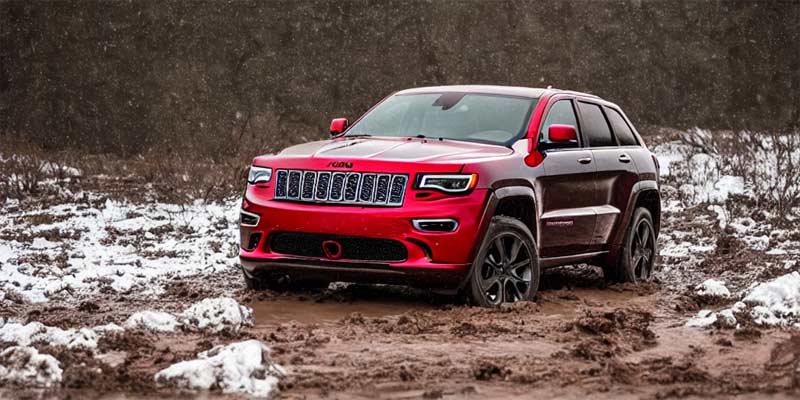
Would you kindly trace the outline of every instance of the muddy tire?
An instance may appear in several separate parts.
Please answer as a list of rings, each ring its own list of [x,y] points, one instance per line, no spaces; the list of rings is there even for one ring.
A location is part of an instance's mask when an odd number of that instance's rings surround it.
[[[249,272],[242,268],[243,278],[247,289],[258,291],[264,290],[283,291],[298,291],[316,289],[324,289],[328,287],[331,282],[323,280],[304,280],[292,279],[289,275],[272,274],[260,272]]]
[[[526,301],[533,300],[538,290],[540,279],[540,271],[537,246],[534,238],[527,226],[519,220],[503,216],[494,216],[491,221],[490,225],[474,259],[466,289],[466,293],[471,304],[484,307],[496,307],[505,302]]]
[[[622,248],[617,262],[604,267],[604,273],[606,280],[614,282],[631,282],[635,283],[646,282],[651,279],[656,255],[656,241],[654,225],[649,209],[639,207],[635,210],[625,236]]]
[[[243,276],[246,288],[250,290],[254,290],[258,291],[262,290],[267,289],[267,285],[264,278],[263,274],[255,272],[249,272],[243,268],[242,269]]]

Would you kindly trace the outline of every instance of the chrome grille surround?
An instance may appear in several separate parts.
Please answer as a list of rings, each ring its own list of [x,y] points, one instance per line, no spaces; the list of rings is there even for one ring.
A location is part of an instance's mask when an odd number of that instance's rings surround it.
[[[397,207],[403,204],[409,175],[376,173],[277,169],[275,173],[275,200],[285,200],[317,203],[340,204],[348,204]]]

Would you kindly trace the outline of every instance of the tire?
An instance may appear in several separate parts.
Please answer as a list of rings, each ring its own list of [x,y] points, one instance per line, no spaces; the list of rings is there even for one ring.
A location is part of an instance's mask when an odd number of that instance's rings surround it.
[[[256,272],[249,272],[243,268],[241,268],[245,285],[248,290],[253,290],[258,291],[266,289],[267,287],[263,274]]]
[[[650,281],[652,274],[657,252],[655,232],[651,213],[645,208],[640,207],[635,210],[627,230],[619,257],[616,263],[604,267],[604,273],[606,280],[614,282],[628,282],[637,283]]]
[[[304,280],[292,279],[289,275],[281,274],[272,274],[260,272],[249,272],[242,267],[243,276],[246,288],[250,290],[260,291],[269,289],[275,291],[298,291],[316,289],[324,289],[328,287],[331,282],[324,280]]]
[[[503,216],[496,216],[491,219],[490,225],[473,261],[466,290],[469,301],[474,305],[485,307],[496,307],[505,302],[532,301],[538,290],[540,279],[540,269],[536,241],[526,225],[517,219]]]

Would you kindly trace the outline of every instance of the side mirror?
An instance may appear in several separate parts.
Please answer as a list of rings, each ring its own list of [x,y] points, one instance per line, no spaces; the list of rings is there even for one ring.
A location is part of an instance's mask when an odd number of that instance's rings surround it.
[[[335,136],[340,134],[346,130],[349,124],[347,118],[336,118],[331,121],[330,128],[330,135]]]
[[[570,125],[554,124],[549,126],[548,131],[548,137],[550,142],[564,144],[573,142],[577,142],[577,135],[576,128]]]

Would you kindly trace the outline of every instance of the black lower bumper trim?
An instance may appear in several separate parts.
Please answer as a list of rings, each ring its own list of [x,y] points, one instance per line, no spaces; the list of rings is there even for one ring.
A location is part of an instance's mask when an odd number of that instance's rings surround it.
[[[293,260],[289,259],[279,260],[263,260],[240,258],[241,263],[243,268],[250,272],[262,272],[288,275],[295,278],[310,279],[324,279],[332,281],[363,283],[377,283],[394,284],[449,289],[459,287],[463,281],[466,271],[418,268],[393,268],[383,264],[345,263],[338,263],[319,261]]]

